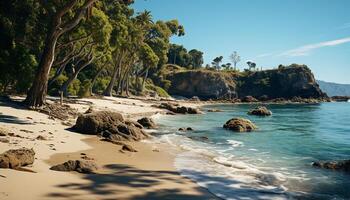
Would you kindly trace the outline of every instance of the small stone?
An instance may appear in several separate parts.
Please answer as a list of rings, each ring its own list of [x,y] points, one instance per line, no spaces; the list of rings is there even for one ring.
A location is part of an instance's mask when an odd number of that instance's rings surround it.
[[[46,137],[45,137],[41,135],[40,135],[36,137],[36,140],[47,140]]]
[[[124,151],[135,152],[139,152],[130,145],[126,144],[125,144],[122,146],[122,150]]]

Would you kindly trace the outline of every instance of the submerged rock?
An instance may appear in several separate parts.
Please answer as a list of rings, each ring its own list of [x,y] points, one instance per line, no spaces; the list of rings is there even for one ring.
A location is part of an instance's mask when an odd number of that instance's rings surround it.
[[[138,121],[136,121],[144,127],[149,129],[153,129],[157,127],[155,123],[151,118],[145,117],[140,119]]]
[[[68,161],[61,164],[56,165],[51,167],[50,169],[56,171],[76,171],[80,173],[94,173],[98,168],[96,164],[94,162],[86,160],[68,160]]]
[[[242,118],[235,118],[228,120],[223,126],[223,128],[238,132],[249,132],[257,129],[257,126],[250,121],[250,120]]]
[[[334,170],[345,171],[350,172],[350,160],[341,160],[337,161],[324,161],[314,162],[313,161],[312,166],[321,168]]]
[[[258,107],[249,111],[248,114],[252,115],[263,116],[268,116],[272,115],[272,112],[265,107],[263,106],[259,106],[261,107]]]
[[[14,169],[29,165],[31,165],[34,163],[34,159],[35,153],[33,149],[21,148],[23,149],[15,149],[9,150],[0,155],[0,168],[9,168]]]
[[[207,110],[207,112],[223,112],[223,110],[217,109],[211,109]]]

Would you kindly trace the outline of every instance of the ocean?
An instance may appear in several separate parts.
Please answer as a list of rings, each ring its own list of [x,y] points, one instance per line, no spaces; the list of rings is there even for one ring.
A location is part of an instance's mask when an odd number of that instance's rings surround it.
[[[224,112],[208,113],[201,115],[187,115],[165,116],[155,119],[160,126],[156,140],[178,147],[184,150],[176,156],[174,165],[182,175],[191,179],[217,196],[223,199],[350,199],[350,173],[315,168],[310,164],[314,161],[350,159],[350,103],[344,102],[342,103],[325,103],[309,105],[294,104],[288,105],[267,105],[274,115],[267,117],[252,116],[247,115],[247,111],[257,106],[248,104],[224,105],[214,105],[203,107],[203,111],[214,108],[223,110]],[[246,133],[236,133],[222,128],[223,124],[232,117],[241,117],[249,119],[259,127],[258,131]],[[181,132],[177,130],[182,127],[192,127],[194,131]]]

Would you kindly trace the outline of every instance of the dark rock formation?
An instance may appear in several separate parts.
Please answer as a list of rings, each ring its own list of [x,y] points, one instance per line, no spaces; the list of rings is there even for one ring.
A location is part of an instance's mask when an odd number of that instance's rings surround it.
[[[252,96],[246,96],[242,98],[241,97],[241,102],[250,103],[254,102],[258,102],[258,100]]]
[[[243,73],[221,72],[205,70],[178,71],[167,75],[166,78],[171,82],[171,86],[169,89],[169,94],[183,96],[190,98],[193,96],[197,96],[201,99],[227,99],[242,98],[246,96],[251,96],[262,101],[269,99],[281,98],[290,99],[297,96],[303,98],[322,98],[328,96],[324,93],[323,93],[316,82],[311,70],[305,65],[298,65],[294,64],[289,66],[280,66],[276,69],[260,71],[252,71]]]
[[[224,112],[222,110],[218,109],[211,109],[207,110],[207,112]]]
[[[323,168],[325,169],[338,170],[350,172],[350,160],[342,160],[338,161],[324,161],[314,162],[311,164],[315,167]]]
[[[249,111],[248,114],[252,115],[263,116],[268,116],[272,115],[272,112],[265,107],[263,106],[259,106],[261,107],[258,107]]]
[[[124,151],[135,152],[139,152],[137,150],[130,145],[126,144],[123,144],[122,149]]]
[[[145,118],[138,119],[140,120],[136,121],[144,127],[149,129],[153,129],[157,127],[155,123],[152,119],[148,117],[143,117]]]
[[[148,137],[150,136],[139,127],[143,127],[139,123],[127,120],[127,121],[124,120],[121,114],[113,112],[99,111],[91,113],[88,114],[80,115],[77,120],[75,125],[73,128],[81,133],[88,134],[98,134],[102,136],[106,140],[111,142],[116,141],[137,141]]]
[[[9,150],[0,155],[0,168],[7,168],[16,169],[24,166],[31,165],[34,163],[34,159],[35,153],[33,150],[34,149],[21,148],[23,149],[15,149]]]
[[[161,108],[166,109],[170,111],[175,113],[186,114],[201,114],[204,113],[199,110],[200,109],[190,107],[180,106],[177,104],[166,103],[162,103],[157,107]]]
[[[78,118],[73,128],[79,132],[81,133],[88,134],[95,134],[108,129],[117,124],[125,122],[123,117],[120,113],[103,111],[98,112],[91,113],[80,115]]]
[[[94,173],[98,168],[96,164],[94,162],[86,160],[68,160],[68,161],[61,164],[56,165],[51,167],[50,169],[56,171],[67,171],[65,172],[72,171],[76,171],[80,173]]]
[[[209,99],[230,98],[235,96],[236,86],[235,82],[230,74],[227,74],[214,71],[200,70],[195,71],[185,71],[167,75],[167,79],[171,81],[171,86],[169,89],[169,94],[176,95],[184,96],[190,98],[196,96],[202,99]]]
[[[257,129],[257,126],[250,121],[251,120],[240,118],[235,118],[228,120],[223,126],[223,128],[238,132],[249,132]]]
[[[185,128],[179,128],[178,131],[183,131],[181,132],[189,131],[193,131],[193,128],[189,127]]]

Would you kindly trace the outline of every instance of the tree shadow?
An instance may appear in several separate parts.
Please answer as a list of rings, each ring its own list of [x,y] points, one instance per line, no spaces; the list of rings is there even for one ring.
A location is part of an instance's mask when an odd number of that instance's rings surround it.
[[[114,164],[113,164],[103,166],[109,172],[101,174],[89,174],[83,175],[83,179],[88,181],[88,183],[70,183],[57,185],[58,188],[65,189],[69,191],[64,193],[54,192],[47,194],[45,197],[69,199],[79,199],[79,194],[73,191],[85,191],[89,194],[98,195],[98,198],[102,200],[117,199],[126,199],[124,198],[118,198],[119,195],[132,190],[144,191],[140,194],[133,194],[131,193],[127,199],[140,200],[155,200],[159,199],[164,200],[172,199],[187,200],[203,200],[228,198],[239,199],[271,199],[271,197],[284,198],[289,198],[283,194],[264,191],[256,191],[256,190],[244,187],[235,189],[229,194],[235,196],[228,196],[216,197],[209,191],[198,185],[191,188],[197,192],[193,194],[185,191],[183,187],[177,187],[172,185],[175,183],[181,185],[188,184],[188,179],[183,177],[179,178],[179,173],[174,171],[159,170],[161,171],[145,170],[139,169],[128,165]],[[217,188],[212,192],[228,191],[232,191],[232,185],[239,185],[242,183],[238,180],[229,179],[219,176],[211,176],[198,171],[186,170],[182,172],[187,174],[190,173],[209,188]],[[164,181],[170,182],[171,186],[164,187]]]
[[[0,107],[7,107],[17,109],[27,109],[23,104],[23,103],[18,101],[14,101],[8,98],[4,97],[0,97]],[[22,120],[17,117],[10,115],[4,114],[0,112],[0,122],[16,124],[31,124],[30,122],[26,120]]]
[[[219,199],[207,192],[204,188],[197,186],[194,189],[199,192],[195,194],[189,194],[185,193],[179,188],[174,188],[170,187],[164,188],[164,185],[158,189],[150,189],[151,187],[155,187],[164,183],[164,181],[168,181],[179,184],[186,184],[188,180],[185,178],[179,178],[177,172],[163,170],[159,171],[143,170],[132,167],[132,166],[116,164],[104,165],[104,167],[109,173],[97,174],[87,174],[83,175],[83,179],[88,180],[88,183],[70,183],[58,185],[56,187],[70,190],[68,193],[53,192],[46,195],[46,197],[54,198],[73,199],[79,199],[79,194],[74,192],[75,190],[86,191],[90,194],[98,195],[100,200],[117,199],[116,196],[117,196],[124,192],[122,188],[132,188],[132,190],[140,190],[138,191],[147,190],[141,194],[143,195],[135,195],[127,199],[145,200],[162,199],[182,199],[186,200]]]

